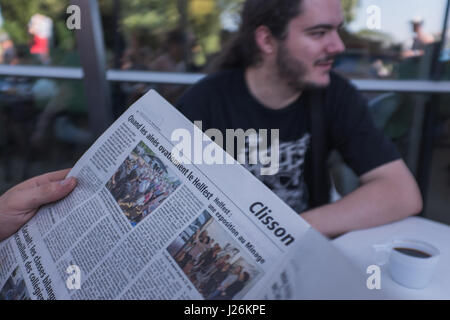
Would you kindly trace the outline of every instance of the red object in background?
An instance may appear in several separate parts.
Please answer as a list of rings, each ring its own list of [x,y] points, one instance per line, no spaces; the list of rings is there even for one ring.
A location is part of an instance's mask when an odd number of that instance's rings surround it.
[[[30,50],[31,54],[48,54],[49,52],[49,45],[48,47],[49,42],[47,38],[44,38],[34,35]]]

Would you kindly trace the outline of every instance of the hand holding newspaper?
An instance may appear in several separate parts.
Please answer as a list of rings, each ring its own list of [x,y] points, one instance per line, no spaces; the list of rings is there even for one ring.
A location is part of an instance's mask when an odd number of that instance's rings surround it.
[[[272,299],[352,298],[357,299],[378,298],[380,294],[367,289],[363,270],[358,270],[348,261],[323,237],[311,227],[262,183],[218,146],[154,91],[150,91],[126,111],[93,145],[76,164],[69,175],[78,177],[78,186],[67,198],[41,209],[32,220],[14,235],[0,244],[0,299]],[[225,158],[225,164],[190,162],[190,150],[181,150],[173,140],[173,132],[178,132],[178,142],[182,135],[200,137],[201,145],[192,145],[193,154],[206,146],[217,156]]]

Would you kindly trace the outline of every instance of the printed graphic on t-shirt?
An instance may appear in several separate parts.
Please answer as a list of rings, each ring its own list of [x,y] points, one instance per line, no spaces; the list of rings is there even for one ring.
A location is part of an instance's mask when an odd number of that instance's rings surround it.
[[[274,192],[292,208],[297,212],[300,213],[308,209],[308,201],[309,197],[307,188],[304,177],[304,166],[306,153],[310,144],[310,134],[306,133],[303,137],[295,141],[284,142],[280,142],[279,149],[279,171],[274,175],[261,175],[262,164],[258,162],[257,164],[248,164],[247,160],[244,165],[249,171],[259,179]],[[245,151],[246,159],[249,159],[249,148],[248,138],[245,145]],[[270,153],[270,146],[268,151]]]

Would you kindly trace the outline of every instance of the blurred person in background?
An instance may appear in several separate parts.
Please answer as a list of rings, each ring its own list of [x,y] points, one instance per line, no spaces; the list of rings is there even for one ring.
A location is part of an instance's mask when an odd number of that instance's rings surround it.
[[[171,72],[181,73],[188,71],[187,60],[189,59],[188,55],[192,46],[193,41],[192,37],[185,32],[177,29],[168,32],[162,53],[155,58],[150,65],[150,70],[154,71]],[[184,89],[184,87],[180,85],[158,85],[156,89],[164,98],[173,103],[176,101]]]
[[[28,29],[29,34],[32,36],[30,47],[30,53],[37,56],[42,64],[50,64],[50,46],[53,30],[53,23],[52,19],[44,15],[37,13],[32,16],[29,22]]]
[[[406,58],[417,57],[423,56],[427,47],[435,42],[436,40],[433,35],[426,32],[423,27],[424,25],[424,19],[419,16],[410,21],[412,29],[414,36],[406,45],[407,48],[402,52],[402,58]]]
[[[1,55],[1,59],[0,63],[5,64],[11,65],[15,65],[19,63],[15,47],[13,42],[6,33],[2,33],[0,36]]]

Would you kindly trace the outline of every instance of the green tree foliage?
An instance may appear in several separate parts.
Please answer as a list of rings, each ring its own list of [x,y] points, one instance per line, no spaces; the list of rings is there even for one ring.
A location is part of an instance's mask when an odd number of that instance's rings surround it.
[[[352,22],[355,18],[356,10],[359,5],[359,0],[341,0],[342,7],[344,12],[346,23],[348,23]]]
[[[25,44],[29,42],[28,25],[31,17],[36,13],[40,13],[53,19],[54,23],[65,23],[65,9],[68,5],[68,1],[54,0],[41,0],[37,1],[23,0],[2,0],[1,3],[3,17],[5,21],[3,27],[15,43],[20,44]]]
[[[221,19],[225,12],[229,16],[238,16],[243,0],[119,0],[119,17],[118,30],[114,30],[115,0],[98,0],[101,14],[106,47],[111,50],[117,32],[122,34],[128,47],[134,40],[155,50],[160,50],[166,34],[171,30],[178,28],[195,37],[198,51],[203,57],[203,61],[211,54],[220,50],[222,44],[221,32],[223,27]],[[56,48],[63,52],[73,50],[75,42],[74,33],[67,29],[65,23],[67,17],[66,8],[70,4],[68,0],[1,0],[2,13],[5,21],[3,27],[17,45],[27,45],[30,40],[27,26],[32,14],[41,13],[53,19],[54,25],[54,37],[53,42]],[[359,0],[341,0],[347,23],[354,19]]]
[[[31,38],[28,32],[28,26],[30,19],[34,14],[39,13],[51,18],[53,22],[53,35],[51,43],[52,45],[51,49],[52,63],[58,65],[66,65],[68,53],[73,56],[75,45],[75,36],[74,32],[67,29],[66,22],[67,17],[66,8],[70,5],[69,0],[1,0],[2,15],[4,19],[3,29],[13,41],[16,47],[19,48],[22,54],[26,54]],[[78,62],[73,62],[68,64],[78,65]]]
[[[180,15],[178,11],[177,0],[130,0],[126,1],[121,1],[121,30],[127,34],[139,30],[145,29],[149,33],[160,34],[176,27],[180,17]]]

